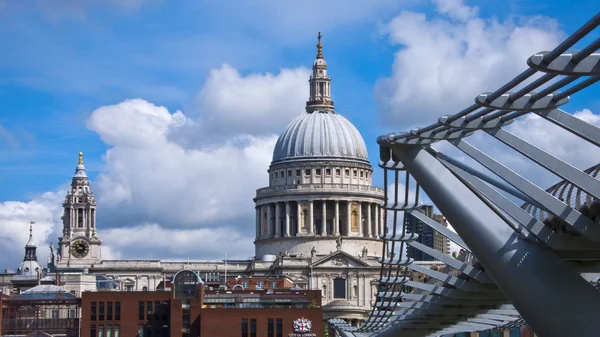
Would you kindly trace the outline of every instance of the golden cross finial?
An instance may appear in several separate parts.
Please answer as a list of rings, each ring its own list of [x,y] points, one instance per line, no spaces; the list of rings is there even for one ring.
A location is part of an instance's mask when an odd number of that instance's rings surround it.
[[[323,59],[322,49],[323,45],[322,46],[321,39],[322,37],[321,32],[318,32],[318,41],[317,48],[318,50],[317,55],[317,59]]]
[[[30,220],[30,230],[29,228],[30,234],[30,238],[32,235],[32,225],[36,223],[32,220]]]
[[[82,165],[83,163],[83,153],[81,152],[79,152],[79,156],[78,165]]]

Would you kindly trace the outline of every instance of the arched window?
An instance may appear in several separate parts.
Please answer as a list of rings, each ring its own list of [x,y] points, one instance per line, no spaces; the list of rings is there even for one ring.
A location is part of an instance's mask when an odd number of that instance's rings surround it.
[[[199,286],[202,282],[199,276],[195,273],[191,271],[187,270],[183,270],[178,272],[175,276],[173,280],[173,285],[174,289],[175,299],[182,300],[192,298],[197,298],[199,291]]]
[[[145,285],[142,289],[142,291],[148,291],[148,287],[146,286]]]
[[[346,298],[346,279],[342,278],[335,278],[334,281],[334,295],[333,297],[337,299],[340,298]]]

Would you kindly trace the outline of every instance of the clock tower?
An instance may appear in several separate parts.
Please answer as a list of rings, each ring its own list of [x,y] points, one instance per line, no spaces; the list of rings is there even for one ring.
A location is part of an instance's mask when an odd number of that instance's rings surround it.
[[[71,189],[67,194],[63,204],[64,212],[62,217],[63,223],[63,231],[62,236],[58,240],[58,261],[56,265],[58,269],[79,269],[88,268],[101,261],[101,240],[97,237],[96,226],[96,212],[97,204],[93,193],[90,189],[89,182],[83,162],[82,154],[80,151],[78,164],[74,175],[72,179]]]

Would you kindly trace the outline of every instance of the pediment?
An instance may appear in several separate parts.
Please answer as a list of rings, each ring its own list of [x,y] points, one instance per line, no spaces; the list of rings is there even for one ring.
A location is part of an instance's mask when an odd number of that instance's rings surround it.
[[[314,267],[329,268],[333,268],[362,267],[369,266],[369,264],[353,256],[342,251],[336,251],[329,255],[321,258],[311,264]]]

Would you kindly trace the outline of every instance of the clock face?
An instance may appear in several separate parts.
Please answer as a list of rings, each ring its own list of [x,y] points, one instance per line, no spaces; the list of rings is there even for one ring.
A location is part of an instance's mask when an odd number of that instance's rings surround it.
[[[71,253],[74,257],[79,258],[81,258],[86,257],[89,251],[89,246],[86,241],[81,240],[79,240],[72,243],[71,248]]]

